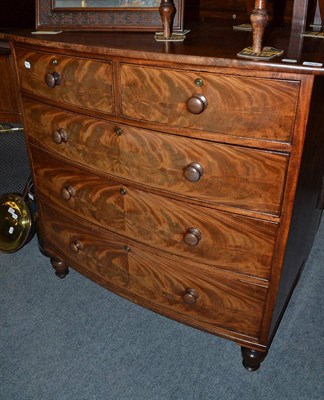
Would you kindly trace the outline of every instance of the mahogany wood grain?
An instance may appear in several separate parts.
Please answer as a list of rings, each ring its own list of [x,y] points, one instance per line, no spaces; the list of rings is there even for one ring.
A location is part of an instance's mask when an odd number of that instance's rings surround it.
[[[175,319],[180,314],[184,320],[195,320],[199,323],[208,324],[215,333],[219,329],[232,331],[256,338],[258,337],[263,305],[267,291],[266,287],[259,285],[254,285],[239,279],[230,279],[201,265],[197,266],[189,262],[176,263],[171,259],[157,256],[133,246],[127,251],[122,237],[114,236],[107,233],[92,229],[88,224],[76,225],[74,220],[69,218],[68,214],[55,212],[43,204],[42,210],[44,225],[44,229],[48,241],[47,245],[71,265],[78,264],[91,271],[98,277],[119,285],[127,285],[128,290],[138,296],[169,309]],[[199,294],[196,304],[189,305],[184,302],[185,290],[191,287],[195,288]],[[82,249],[76,254],[70,250],[70,243],[77,240],[83,245]],[[128,275],[128,285],[126,279]]]
[[[108,60],[114,57],[122,58],[126,61],[131,59],[140,64],[159,62],[171,66],[182,65],[190,69],[195,68],[200,71],[209,67],[226,68],[228,73],[255,76],[261,73],[271,76],[274,72],[299,74],[324,75],[324,67],[308,65],[303,65],[304,60],[320,63],[324,62],[324,41],[304,38],[299,61],[293,64],[285,62],[279,57],[268,62],[248,61],[237,58],[237,53],[247,46],[251,44],[251,32],[238,32],[234,30],[232,21],[227,22],[218,20],[204,23],[195,22],[190,24],[191,32],[189,36],[190,40],[174,44],[166,48],[164,44],[154,41],[151,34],[136,32],[138,33],[105,32],[105,34],[98,32],[64,32],[58,35],[33,35],[30,30],[23,29],[2,33],[0,31],[0,39],[14,41],[17,46],[26,46],[66,55],[75,56],[76,52],[85,56]],[[282,49],[287,53],[291,37],[294,33],[288,24],[284,29],[276,29],[269,31],[265,45],[270,45]],[[286,75],[280,78],[290,79]]]
[[[123,116],[134,119],[139,119],[190,128],[194,130],[203,130],[232,135],[290,142],[291,138],[299,84],[295,82],[260,79],[203,73],[145,67],[126,64],[122,64],[120,69],[121,79],[121,111]],[[195,94],[203,94],[208,102],[206,109],[198,115],[194,115],[187,110],[186,103]],[[202,81],[202,85],[198,87],[195,83],[198,78]],[[158,99],[163,98],[163,103]]]
[[[47,249],[51,249],[50,252],[55,252],[57,258],[61,259],[66,265],[73,266],[73,263],[81,264],[86,268],[91,270],[100,277],[119,286],[124,287],[128,285],[129,279],[127,259],[127,253],[124,249],[123,244],[115,240],[110,236],[98,235],[96,231],[91,231],[91,226],[84,226],[81,224],[77,224],[69,219],[69,212],[61,213],[54,210],[42,203],[42,224],[43,234],[45,239],[44,243]],[[75,250],[75,244],[78,244],[79,250]]]
[[[33,150],[33,162],[39,201],[54,205],[59,210],[64,210],[106,229],[160,249],[169,253],[196,260],[201,263],[208,264],[221,268],[266,279],[270,277],[271,264],[275,241],[277,224],[267,222],[260,220],[234,215],[173,200],[142,191],[81,171],[66,164],[54,160],[40,152]],[[185,235],[192,226],[201,231],[201,239],[196,246],[190,246],[184,240]],[[62,197],[62,188],[72,186],[75,195],[67,200]]]
[[[110,114],[114,112],[114,108],[112,74],[112,67],[111,62],[102,62],[76,57],[67,57],[52,53],[45,53],[16,48],[17,65],[20,79],[21,88],[42,97],[52,99],[58,102],[72,104],[81,107],[92,109],[96,109]],[[60,74],[61,82],[53,87],[48,87],[45,80],[47,74],[52,74],[55,73]]]
[[[140,295],[177,313],[186,315],[187,318],[193,318],[204,324],[208,323],[209,327],[217,333],[217,327],[237,332],[253,337],[258,338],[263,307],[267,291],[266,287],[248,284],[244,281],[229,279],[214,272],[209,268],[188,263],[175,263],[167,258],[157,257],[134,248],[129,254],[129,267],[131,283],[131,290]],[[195,304],[189,305],[184,302],[184,297],[188,288],[194,288],[199,295]]]
[[[81,116],[45,106],[25,99],[24,104],[28,135],[33,143],[57,155],[107,173],[146,185],[193,198],[208,203],[223,204],[238,208],[279,215],[288,157],[284,154],[224,145],[200,140],[194,140],[140,129],[122,125],[118,125],[123,131],[119,137],[115,132],[116,125],[99,120]],[[204,174],[198,182],[189,182],[184,176],[184,169],[192,162],[199,162],[204,170]],[[64,128],[68,133],[67,141],[57,145],[52,139],[52,133],[59,128]]]
[[[21,54],[37,54],[36,61],[51,60],[52,54],[62,58],[71,73],[70,81],[79,83],[66,88],[66,98],[46,93],[63,87],[65,72],[57,70],[63,80],[52,89],[43,88],[45,75],[53,70],[42,69],[43,78],[28,79],[20,69],[26,131],[40,211],[44,248],[62,268],[70,265],[95,281],[136,302],[173,319],[244,344],[245,364],[254,369],[255,350],[266,353],[300,271],[307,257],[320,215],[318,196],[323,173],[322,104],[324,67],[303,65],[303,60],[324,63],[324,41],[304,38],[295,64],[289,64],[279,57],[267,63],[237,59],[237,52],[251,43],[251,33],[234,31],[231,23],[193,25],[192,33],[184,43],[164,45],[141,33],[131,34],[64,33],[55,37],[33,36],[29,33],[5,34],[0,37],[10,39]],[[269,31],[267,39],[272,46],[287,50],[296,32],[285,29]],[[190,107],[195,116],[187,108],[187,101],[194,96],[200,100],[205,96],[204,107]],[[89,92],[82,100],[81,86]],[[80,79],[85,73],[90,80]],[[109,105],[100,109],[102,101]],[[88,68],[88,63],[99,67]]]

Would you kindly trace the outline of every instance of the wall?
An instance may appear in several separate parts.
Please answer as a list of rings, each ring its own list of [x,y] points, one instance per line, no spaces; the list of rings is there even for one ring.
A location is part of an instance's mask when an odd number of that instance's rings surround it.
[[[35,0],[5,0],[7,1],[2,0],[1,2],[0,25],[0,29],[14,28],[21,27],[35,27]]]

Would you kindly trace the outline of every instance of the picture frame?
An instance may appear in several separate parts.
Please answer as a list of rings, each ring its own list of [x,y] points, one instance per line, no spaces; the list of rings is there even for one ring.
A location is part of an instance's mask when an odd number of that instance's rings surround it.
[[[39,31],[54,31],[52,30],[75,31],[150,31],[154,32],[162,30],[162,24],[159,10],[160,0],[36,0],[36,29]],[[176,11],[173,22],[173,31],[183,31],[184,0],[174,0]]]

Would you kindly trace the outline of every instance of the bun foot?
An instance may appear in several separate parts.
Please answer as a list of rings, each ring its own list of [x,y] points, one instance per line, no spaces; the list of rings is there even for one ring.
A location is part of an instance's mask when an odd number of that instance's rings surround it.
[[[65,278],[65,277],[69,272],[68,266],[64,263],[64,261],[51,258],[51,262],[52,266],[55,270],[55,275],[62,279]]]
[[[259,369],[261,364],[267,355],[267,351],[264,352],[244,347],[241,347],[241,351],[243,359],[243,365],[249,372],[253,372]]]

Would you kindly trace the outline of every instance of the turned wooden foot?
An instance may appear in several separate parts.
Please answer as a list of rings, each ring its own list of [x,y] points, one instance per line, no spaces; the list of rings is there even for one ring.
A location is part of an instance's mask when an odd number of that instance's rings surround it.
[[[50,260],[53,268],[55,269],[55,274],[60,278],[65,278],[69,271],[68,266],[63,262],[65,261],[58,260],[54,258],[51,258]]]
[[[243,359],[243,366],[250,372],[256,371],[260,366],[262,362],[265,358],[267,355],[267,351],[263,352],[241,346],[241,351]]]

